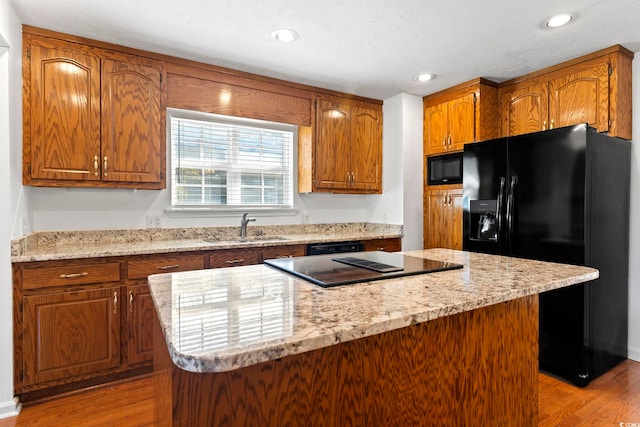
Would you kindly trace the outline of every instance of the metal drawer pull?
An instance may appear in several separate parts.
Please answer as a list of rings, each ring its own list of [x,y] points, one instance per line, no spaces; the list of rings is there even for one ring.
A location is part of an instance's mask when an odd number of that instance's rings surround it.
[[[115,290],[113,298],[114,314],[117,314],[118,312],[118,292],[116,291]]]
[[[179,266],[177,263],[176,265],[172,265],[162,266],[156,267],[160,270],[164,270],[175,269],[179,267]]]
[[[229,260],[225,261],[225,263],[230,264],[236,264],[246,261],[243,259],[232,259],[234,260]]]
[[[376,249],[379,251],[385,251],[386,248],[384,247],[380,247]]]
[[[279,259],[287,258],[291,258],[294,256],[292,255],[280,255],[276,257]]]
[[[88,276],[88,272],[83,272],[81,273],[63,274],[62,274],[58,277],[63,278],[76,278],[81,277]]]
[[[130,312],[133,312],[134,310],[134,298],[133,291],[130,291],[129,294],[129,306]]]

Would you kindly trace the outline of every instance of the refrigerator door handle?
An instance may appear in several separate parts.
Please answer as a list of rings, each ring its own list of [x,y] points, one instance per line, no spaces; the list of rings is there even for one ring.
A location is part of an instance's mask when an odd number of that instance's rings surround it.
[[[517,176],[511,175],[510,185],[507,202],[506,216],[507,224],[507,237],[508,251],[511,255],[513,251],[513,242],[514,238],[513,234],[514,228],[514,210],[515,208],[514,203],[515,192],[517,184]]]
[[[505,191],[506,177],[500,177],[499,191],[498,193],[496,213],[497,219],[497,240],[499,253],[502,253],[503,229],[503,207],[504,203]]]

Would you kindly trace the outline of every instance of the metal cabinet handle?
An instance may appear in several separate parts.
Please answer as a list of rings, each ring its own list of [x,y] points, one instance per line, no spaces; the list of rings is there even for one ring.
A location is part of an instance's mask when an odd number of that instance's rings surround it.
[[[278,259],[291,258],[294,256],[292,255],[281,255],[277,256]]]
[[[116,290],[113,295],[113,308],[114,314],[117,314],[118,312],[118,293]]]
[[[549,129],[554,129],[554,119],[551,119],[550,125]]]
[[[134,296],[133,291],[130,291],[129,294],[129,311],[132,312],[134,311]]]
[[[378,246],[377,251],[385,251],[386,249],[386,247],[379,247]]]
[[[88,276],[89,273],[87,272],[83,272],[81,273],[62,274],[58,277],[63,278],[76,278],[81,277]]]
[[[162,270],[166,270],[175,269],[179,267],[179,266],[180,265],[177,264],[173,265],[161,266],[157,267],[157,269]]]
[[[246,261],[243,259],[231,259],[233,260],[229,260],[225,261],[225,263],[230,264],[236,264]]]
[[[451,135],[449,135],[448,138],[448,146],[450,147],[452,143]]]
[[[99,156],[95,155],[97,156],[94,156],[94,174],[95,176],[99,176]]]
[[[104,176],[107,176],[108,174],[108,160],[107,156],[104,156],[104,161],[103,172]]]
[[[547,122],[545,119],[543,122],[542,130],[546,130]]]

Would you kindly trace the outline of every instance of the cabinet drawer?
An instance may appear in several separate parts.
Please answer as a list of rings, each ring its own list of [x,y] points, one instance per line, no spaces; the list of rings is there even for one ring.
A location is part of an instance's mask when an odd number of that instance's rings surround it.
[[[128,279],[143,279],[153,274],[167,273],[183,271],[196,270],[204,269],[204,257],[201,255],[188,255],[186,256],[167,256],[150,258],[146,259],[134,260],[128,262]]]
[[[216,251],[210,255],[210,264],[211,268],[217,268],[238,266],[258,264],[260,263],[261,249],[241,249],[235,250],[224,250]]]
[[[376,239],[363,242],[365,246],[365,251],[376,251],[395,252],[401,250],[401,240],[398,238],[391,238],[387,239]]]
[[[37,267],[31,268],[24,268],[22,272],[23,284],[23,289],[32,289],[57,286],[90,284],[114,282],[120,281],[120,262],[111,262],[98,264],[84,263],[70,264],[58,266]]]
[[[292,245],[288,246],[282,246],[267,248],[263,249],[263,260],[270,259],[295,257],[304,256],[306,251],[305,245]]]

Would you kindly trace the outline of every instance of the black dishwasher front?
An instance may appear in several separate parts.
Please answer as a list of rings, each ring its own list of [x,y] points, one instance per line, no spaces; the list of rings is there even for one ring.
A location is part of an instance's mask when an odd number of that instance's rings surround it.
[[[334,254],[335,253],[358,252],[364,251],[364,244],[359,241],[349,241],[345,242],[338,242],[320,243],[308,244],[306,254],[309,255]]]

